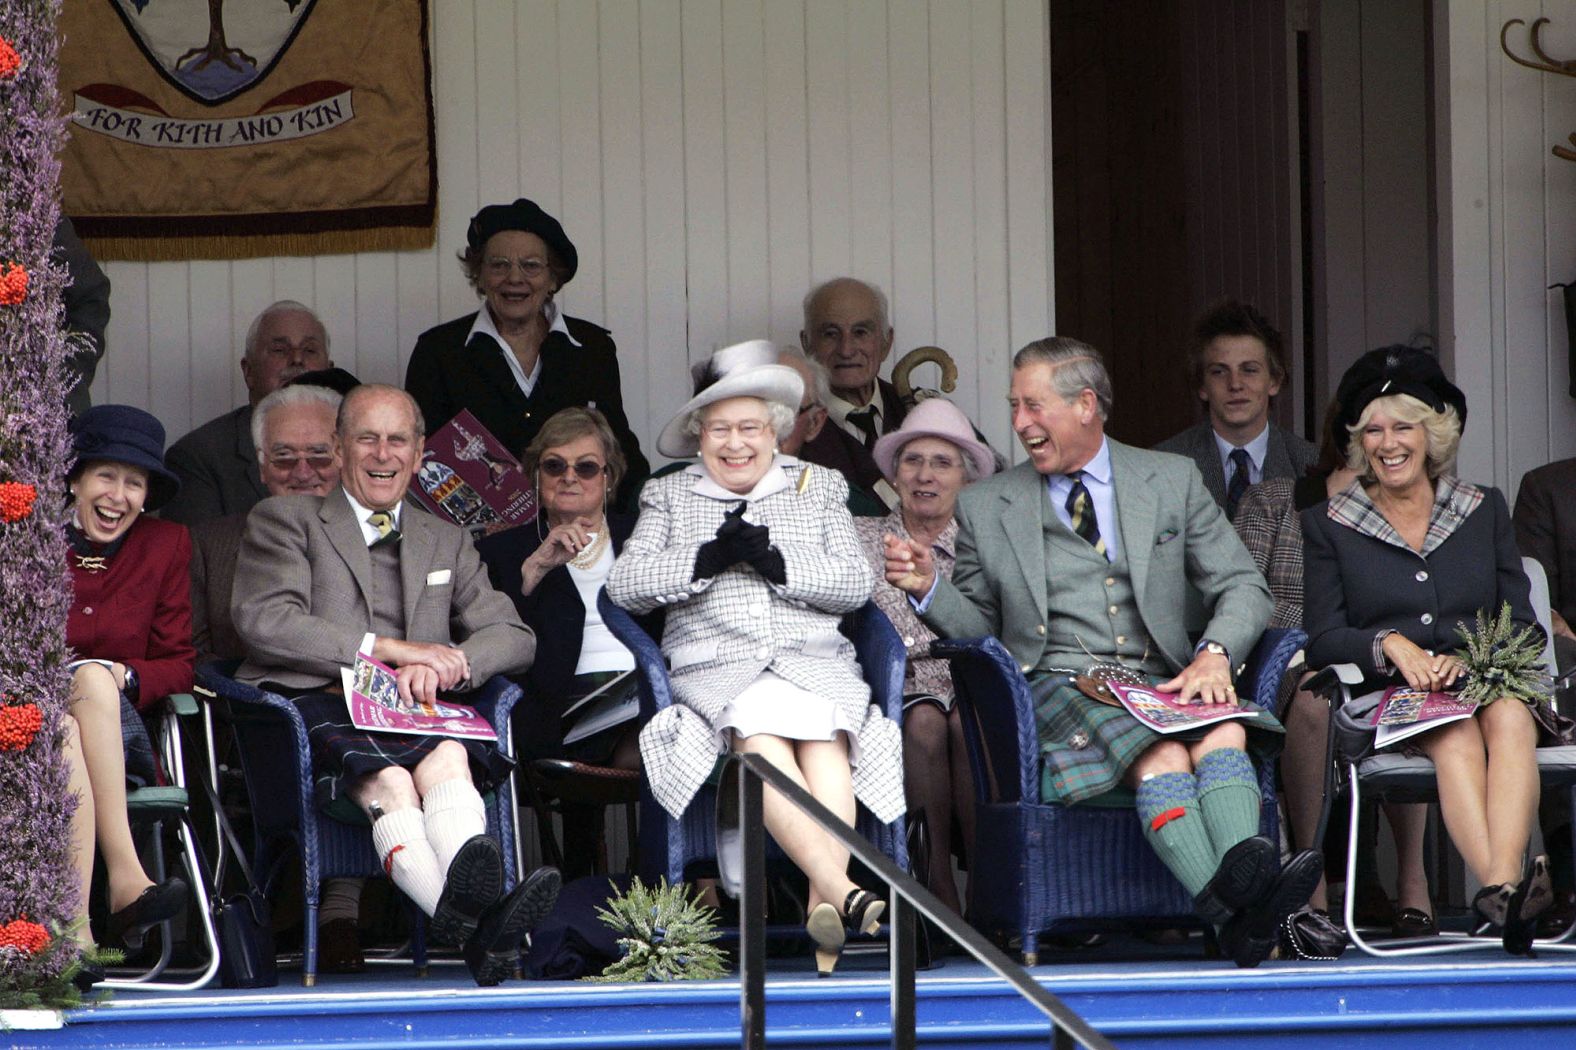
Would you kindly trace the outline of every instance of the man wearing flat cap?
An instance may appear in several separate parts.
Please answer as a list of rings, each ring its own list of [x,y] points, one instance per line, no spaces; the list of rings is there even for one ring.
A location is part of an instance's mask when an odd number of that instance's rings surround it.
[[[650,470],[624,412],[615,344],[605,328],[563,314],[554,296],[577,272],[578,253],[558,221],[529,199],[520,198],[513,203],[484,206],[471,220],[460,265],[483,302],[481,310],[428,330],[419,337],[408,364],[405,387],[420,406],[430,434],[466,409],[512,453],[519,455],[553,414],[571,405],[598,409],[609,421],[629,466],[615,500],[630,509]]]

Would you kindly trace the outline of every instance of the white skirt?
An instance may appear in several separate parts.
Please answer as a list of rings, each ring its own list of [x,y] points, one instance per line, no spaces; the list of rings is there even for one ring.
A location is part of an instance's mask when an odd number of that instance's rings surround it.
[[[770,670],[765,670],[724,708],[716,727],[720,746],[726,749],[731,743],[730,733],[740,738],[763,734],[797,740],[834,740],[838,732],[844,733],[849,744],[851,765],[858,762],[858,726],[850,723],[843,711],[834,701],[799,687]]]

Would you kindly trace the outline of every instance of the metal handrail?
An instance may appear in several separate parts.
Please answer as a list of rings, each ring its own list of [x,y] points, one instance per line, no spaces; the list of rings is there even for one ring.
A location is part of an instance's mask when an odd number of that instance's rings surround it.
[[[732,753],[725,767],[723,792],[732,769],[742,769],[745,775],[737,775],[738,806],[719,806],[717,835],[719,844],[736,836],[743,848],[741,915],[741,1046],[748,1050],[765,1049],[765,836],[763,814],[763,784],[767,784],[841,842],[850,853],[885,882],[889,889],[892,1043],[895,1050],[911,1050],[916,1046],[915,987],[916,939],[915,912],[924,916],[1048,1017],[1052,1025],[1051,1047],[1060,1050],[1081,1046],[1089,1050],[1115,1050],[1114,1045],[926,889],[826,807],[758,754]]]

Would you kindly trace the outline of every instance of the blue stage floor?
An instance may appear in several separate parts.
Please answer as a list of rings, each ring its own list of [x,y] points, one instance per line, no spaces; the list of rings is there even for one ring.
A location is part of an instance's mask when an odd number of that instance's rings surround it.
[[[1576,1046],[1576,957],[1551,955],[1535,960],[1513,960],[1490,953],[1406,962],[1369,960],[1351,953],[1337,963],[1268,963],[1250,972],[1199,958],[1196,944],[1175,950],[1113,945],[1064,955],[1033,970],[1037,978],[1121,1047],[1226,1047],[1491,1048]],[[298,973],[285,971],[278,989],[167,994],[119,992],[106,1004],[73,1013],[58,1032],[9,1032],[12,1048],[271,1047],[313,1050],[340,1047],[551,1049],[738,1046],[738,983],[731,980],[658,986],[518,981],[493,989],[476,989],[461,966],[439,964],[422,980],[400,963],[354,977],[325,977],[311,991],[297,986]],[[768,1031],[771,1045],[789,1047],[875,1047],[888,1045],[888,985],[884,953],[849,956],[831,980],[814,979],[808,958],[774,960],[768,983]],[[951,958],[918,978],[919,1045],[927,1047],[1045,1047],[1049,1028],[1005,984],[974,962]]]

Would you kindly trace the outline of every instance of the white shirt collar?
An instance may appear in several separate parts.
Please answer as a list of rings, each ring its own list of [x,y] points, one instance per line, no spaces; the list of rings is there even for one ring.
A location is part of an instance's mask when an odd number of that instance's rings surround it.
[[[475,335],[482,334],[492,339],[498,348],[521,390],[529,397],[541,375],[542,360],[539,354],[530,374],[526,374],[517,357],[512,351],[497,329],[487,305],[484,301],[465,340],[467,346]],[[549,334],[560,333],[576,348],[583,345],[569,333],[562,311],[555,300],[549,300],[544,307],[544,316],[549,320]]]
[[[879,386],[868,405],[856,405],[831,392],[825,404],[829,416],[836,425],[857,437],[863,437],[863,432],[856,426],[847,422],[847,415],[853,411],[864,411],[870,408],[874,409],[877,434],[884,433],[882,426],[884,419],[882,411],[882,401]]]
[[[369,547],[380,538],[377,528],[368,523],[367,519],[373,513],[372,509],[365,506],[358,501],[342,485],[342,490],[349,505],[361,528],[365,541]],[[402,517],[403,500],[391,509],[395,529],[399,530]]]
[[[1214,439],[1224,474],[1229,481],[1232,471],[1229,455],[1239,446],[1247,451],[1252,465],[1250,475],[1261,475],[1267,452],[1270,428],[1267,422],[1259,434],[1245,445],[1237,446],[1227,441],[1211,428],[1211,434]]]
[[[693,491],[697,494],[721,501],[732,501],[743,500],[751,502],[787,489],[791,484],[783,467],[799,464],[799,459],[778,452],[772,464],[750,492],[742,494],[727,489],[714,480],[701,462],[691,463],[684,472],[696,478]]]

